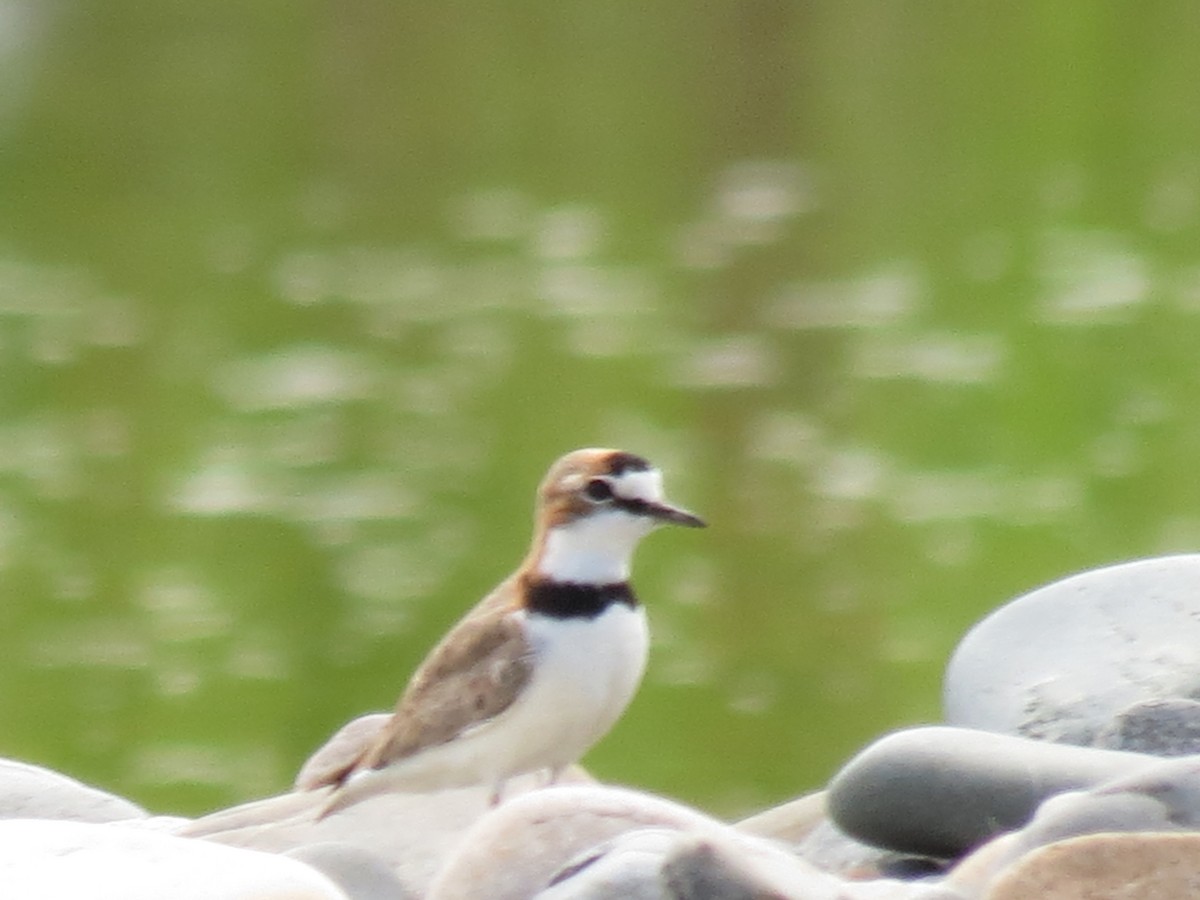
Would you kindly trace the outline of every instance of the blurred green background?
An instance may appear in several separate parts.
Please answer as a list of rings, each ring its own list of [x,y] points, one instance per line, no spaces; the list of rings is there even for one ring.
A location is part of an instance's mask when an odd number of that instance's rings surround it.
[[[521,557],[528,539],[533,488],[554,456],[581,445],[621,446],[661,464],[672,498],[709,518],[708,531],[659,533],[644,544],[634,570],[656,637],[647,681],[623,721],[585,760],[600,777],[658,790],[725,816],[749,811],[818,786],[857,748],[890,728],[938,719],[940,670],[957,640],[986,610],[1044,581],[1104,562],[1200,546],[1200,421],[1193,412],[1200,379],[1200,7],[1190,4],[753,2],[520,4],[146,0],[0,0],[0,753],[58,768],[166,812],[195,813],[285,789],[302,759],[347,718],[389,706],[432,641]]]

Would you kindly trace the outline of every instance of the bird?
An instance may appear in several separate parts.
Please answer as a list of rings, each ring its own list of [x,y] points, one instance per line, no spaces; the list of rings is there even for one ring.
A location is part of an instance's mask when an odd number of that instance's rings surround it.
[[[703,519],[665,500],[662,473],[644,457],[618,449],[587,448],[568,453],[554,462],[538,488],[532,545],[520,565],[453,626],[416,669],[387,721],[348,759],[309,781],[309,789],[333,788],[317,815],[318,821],[380,793],[429,791],[475,785],[490,786],[489,805],[500,803],[506,780],[517,775],[545,770],[550,785],[613,727],[635,694],[646,665],[649,642],[646,614],[630,584],[632,557],[641,539],[662,524],[705,528]]]

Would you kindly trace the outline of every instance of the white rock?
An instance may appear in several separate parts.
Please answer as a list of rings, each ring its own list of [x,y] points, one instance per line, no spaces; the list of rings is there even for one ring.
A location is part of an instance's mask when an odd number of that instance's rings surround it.
[[[1200,554],[1186,554],[1138,560],[1079,573],[1036,589],[1000,607],[974,626],[960,643],[949,662],[942,687],[947,724],[1080,745],[1090,745],[1124,709],[1150,701],[1191,697],[1200,678]]]
[[[351,900],[412,900],[415,896],[404,888],[385,861],[376,855],[355,846],[330,842],[305,846],[286,852],[287,856],[301,861],[323,873],[342,889]]]
[[[665,829],[645,829],[620,836],[574,860],[568,870],[558,874],[553,885],[535,895],[534,900],[605,900],[619,896],[625,900],[669,900],[665,886],[660,877],[664,859],[678,841],[681,832]]]
[[[327,803],[329,790],[301,791],[252,802],[206,816],[184,826],[177,833],[183,836],[204,838],[232,846],[279,853],[310,845],[330,842],[357,847],[385,860],[406,891],[423,897],[433,876],[477,819],[489,812],[489,786],[424,793],[388,793],[372,797],[317,822],[316,815]],[[538,776],[527,776],[511,780],[506,787],[504,807],[524,791],[540,792]]]
[[[86,822],[106,822],[145,817],[147,813],[140,807],[125,799],[82,783],[58,772],[38,766],[10,759],[0,759],[0,819],[17,818],[64,819]]]
[[[860,896],[856,891],[859,886],[824,873],[764,843],[705,836],[683,836],[664,863],[662,877],[670,892],[668,896],[682,900],[740,900],[746,898],[793,898],[797,900],[849,900]],[[902,886],[893,883],[888,885],[892,893],[879,893],[880,897],[903,897],[896,890]]]
[[[819,871],[769,842],[743,835],[733,829],[716,830],[700,835],[694,832],[665,829],[648,829],[625,833],[574,860],[566,870],[555,877],[553,886],[537,894],[534,900],[606,900],[612,896],[640,900],[676,900],[680,898],[705,898],[711,900],[757,897],[802,897],[809,900],[841,900],[846,883]]]
[[[348,900],[345,894],[323,875],[303,863],[288,858],[225,847],[208,842],[178,838],[143,829],[114,824],[97,824],[65,821],[12,819],[0,822],[0,895],[7,900]]]
[[[824,791],[807,794],[753,815],[735,823],[734,827],[743,832],[771,839],[796,843],[803,840],[825,821],[827,814]]]
[[[478,821],[464,836],[457,851],[451,855],[429,889],[429,900],[475,900],[481,885],[486,885],[488,900],[524,900],[557,880],[564,885],[558,895],[570,896],[561,870],[574,869],[595,849],[599,864],[610,847],[600,846],[620,835],[647,829],[680,833],[746,853],[760,853],[778,861],[786,857],[786,866],[822,875],[768,842],[743,833],[693,809],[653,795],[628,789],[594,786],[547,788],[512,799]],[[615,840],[612,845],[637,871],[645,873],[654,842],[627,847]],[[600,878],[624,878],[630,886],[636,874],[606,864],[593,873]]]

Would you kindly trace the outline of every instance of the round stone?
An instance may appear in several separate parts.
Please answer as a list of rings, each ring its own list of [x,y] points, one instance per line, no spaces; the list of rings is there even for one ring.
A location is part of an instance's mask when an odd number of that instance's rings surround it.
[[[201,840],[185,839],[127,825],[108,823],[100,824],[61,820],[0,820],[0,894],[7,898],[50,898],[106,900],[211,900],[216,897],[226,900],[347,900],[347,895],[325,876],[304,863],[278,855],[232,848]]]
[[[341,889],[350,900],[415,900],[417,895],[407,890],[383,858],[359,847],[345,843],[327,842],[306,845],[287,851],[284,855],[302,862],[322,873]]]
[[[146,818],[147,813],[132,802],[78,781],[55,771],[31,764],[9,759],[0,759],[0,819],[26,818],[31,819],[63,819],[97,823]]]
[[[976,730],[945,727],[924,727],[892,733],[864,749],[839,771],[829,785],[827,802],[830,815],[837,826],[856,839],[878,847],[938,858],[956,858],[998,833],[1024,826],[1044,799],[1061,792],[1090,787],[1121,776],[1132,775],[1160,762],[1146,755],[1063,745]]]
[[[1200,553],[1139,560],[1089,571],[1046,585],[1001,607],[976,625],[960,643],[948,666],[944,682],[945,713],[948,724],[1080,745],[1092,744],[1122,710],[1143,702],[1170,699],[1200,699]]]
[[[1124,709],[1099,734],[1095,742],[1096,746],[1144,753],[1167,757],[1191,755],[1200,753],[1200,703],[1191,699],[1170,699],[1143,701]]]
[[[715,834],[733,830],[728,826],[684,805],[640,791],[601,786],[553,786],[509,799],[480,819],[462,836],[455,851],[449,854],[425,895],[432,900],[472,900],[479,895],[480,885],[487,885],[489,900],[524,900],[550,884],[569,865],[580,872],[577,857],[622,834],[650,828],[701,834]]]
[[[1099,833],[1048,845],[1022,858],[996,881],[987,894],[988,900],[1078,900],[1082,898],[1184,898],[1194,896],[1200,877],[1200,835],[1193,833]]]

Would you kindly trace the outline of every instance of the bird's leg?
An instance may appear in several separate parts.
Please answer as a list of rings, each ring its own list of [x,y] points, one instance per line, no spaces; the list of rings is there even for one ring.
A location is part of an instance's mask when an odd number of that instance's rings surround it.
[[[561,776],[565,767],[561,765],[556,765],[545,770],[545,778],[543,786],[551,786],[556,784]]]

